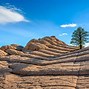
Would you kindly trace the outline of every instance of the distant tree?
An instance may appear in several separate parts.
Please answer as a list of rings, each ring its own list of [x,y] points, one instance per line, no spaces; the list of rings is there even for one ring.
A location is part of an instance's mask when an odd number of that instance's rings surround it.
[[[89,42],[89,37],[88,39],[89,33],[89,32],[85,31],[82,27],[78,27],[80,28],[76,28],[78,29],[74,31],[72,35],[72,38],[70,43],[76,45],[77,47],[78,45],[81,50],[83,46],[83,45],[88,42]]]

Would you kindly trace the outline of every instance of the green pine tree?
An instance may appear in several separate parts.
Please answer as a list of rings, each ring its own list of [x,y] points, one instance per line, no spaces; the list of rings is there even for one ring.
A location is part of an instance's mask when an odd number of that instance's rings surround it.
[[[89,42],[89,37],[88,39],[89,33],[86,31],[81,27],[78,27],[80,28],[76,28],[78,29],[74,31],[72,35],[72,38],[70,43],[74,45],[79,46],[80,49],[82,49],[83,45],[88,42]]]

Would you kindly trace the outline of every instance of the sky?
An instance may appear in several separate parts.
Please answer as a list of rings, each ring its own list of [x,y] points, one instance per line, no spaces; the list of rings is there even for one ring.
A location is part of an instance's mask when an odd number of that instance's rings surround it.
[[[41,37],[50,36],[55,36],[59,39],[65,42],[65,43],[70,44],[71,38],[71,36],[74,30],[75,30],[79,27],[83,27],[86,31],[89,31],[89,0],[0,0],[0,46],[4,45],[8,45],[14,43],[19,44],[25,46],[29,40],[34,39],[43,38]],[[89,43],[87,43],[86,46],[89,45]]]

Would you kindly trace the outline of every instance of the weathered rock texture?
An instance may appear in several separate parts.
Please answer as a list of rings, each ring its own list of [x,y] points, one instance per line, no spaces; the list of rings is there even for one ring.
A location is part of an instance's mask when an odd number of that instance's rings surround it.
[[[51,37],[47,37],[37,40],[32,40],[29,42],[28,43],[24,49],[21,45],[20,47],[21,49],[19,50],[16,48],[9,47],[12,46],[16,47],[19,45],[16,45],[16,44],[5,47],[6,46],[1,47],[0,54],[0,89],[89,89],[89,47],[84,48],[78,51],[76,47],[71,47],[67,45],[53,36]]]

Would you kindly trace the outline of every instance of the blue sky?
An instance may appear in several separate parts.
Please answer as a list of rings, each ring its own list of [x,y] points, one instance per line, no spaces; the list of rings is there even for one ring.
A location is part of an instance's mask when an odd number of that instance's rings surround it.
[[[67,43],[68,44],[70,43],[72,32],[78,28],[76,27],[82,26],[85,30],[89,31],[89,0],[0,0],[0,46],[9,44],[16,43],[25,46],[28,41],[34,38],[36,39],[39,38],[46,36],[55,36],[59,39]]]

